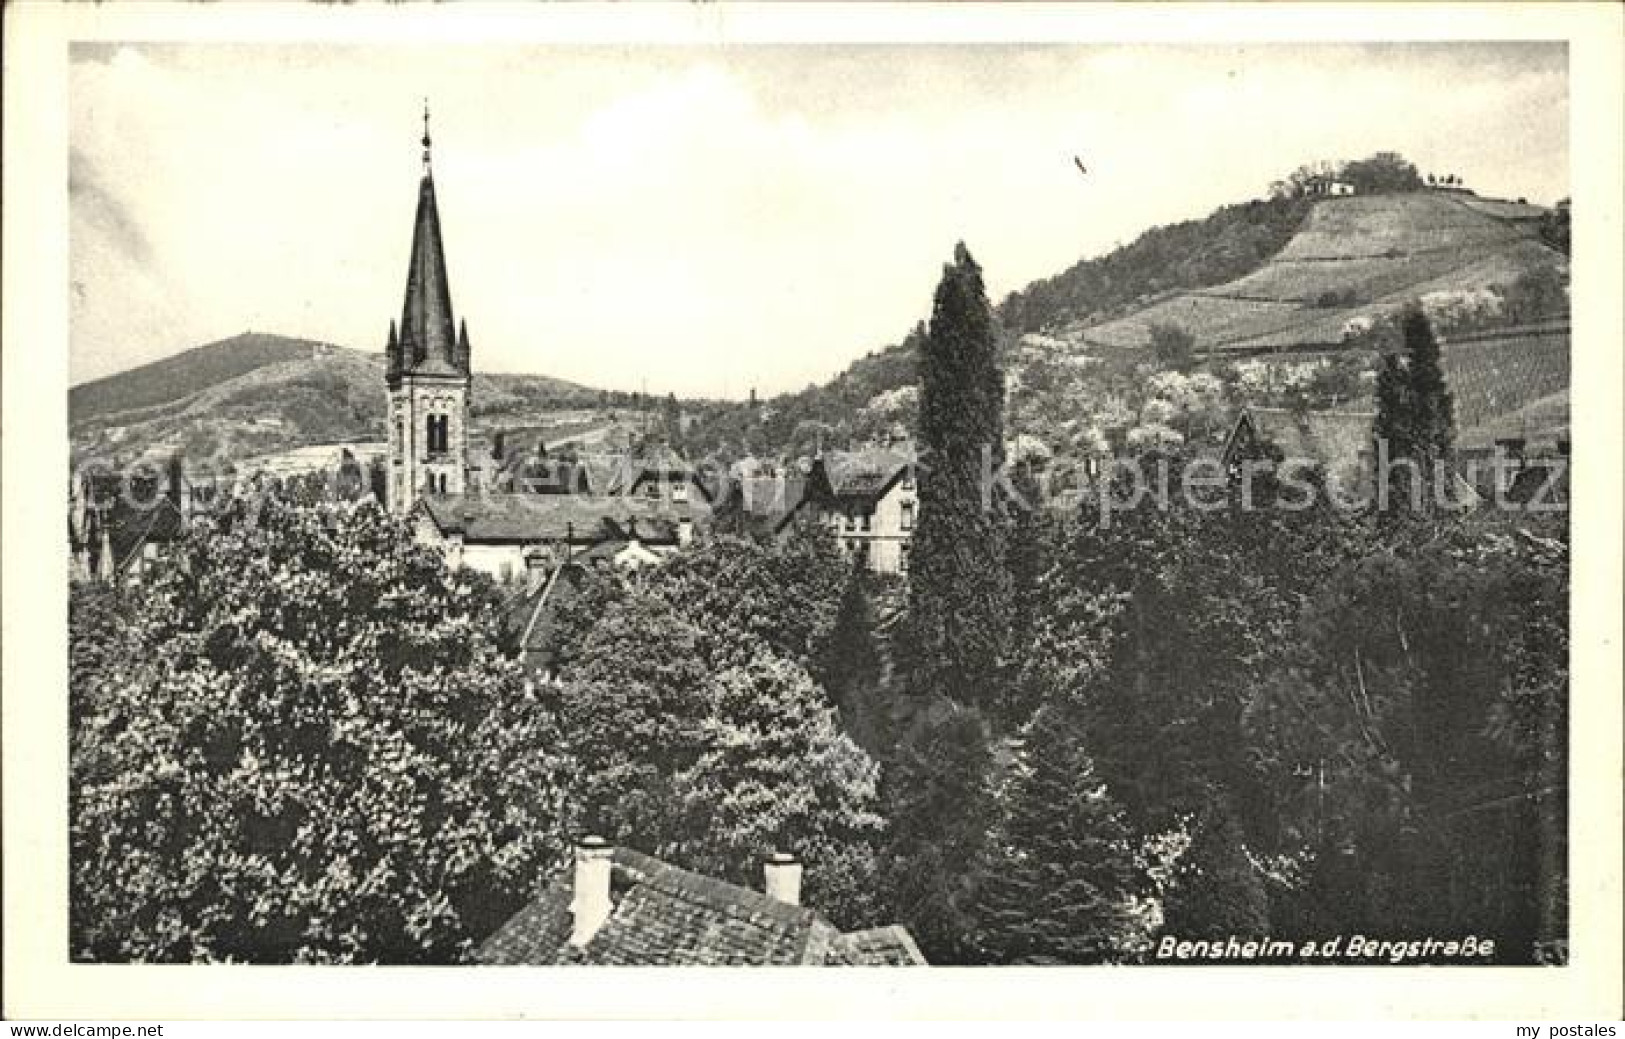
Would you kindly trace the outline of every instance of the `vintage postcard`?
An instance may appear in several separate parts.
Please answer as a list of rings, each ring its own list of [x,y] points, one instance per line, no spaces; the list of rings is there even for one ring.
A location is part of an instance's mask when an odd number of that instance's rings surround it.
[[[1167,9],[1078,6],[417,8],[8,8],[6,156],[6,1011],[21,1016],[140,1017],[1315,1013],[1522,1017],[1611,1013],[1619,992],[1620,252],[1620,11],[1595,5],[1432,8]]]

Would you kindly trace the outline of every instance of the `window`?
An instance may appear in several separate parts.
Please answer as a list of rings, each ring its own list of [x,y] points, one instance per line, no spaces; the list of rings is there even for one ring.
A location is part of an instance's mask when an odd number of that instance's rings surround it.
[[[905,541],[900,543],[899,548],[899,572],[904,573],[908,573],[911,551],[911,543]]]
[[[675,503],[687,503],[689,500],[689,488],[687,482],[678,482],[673,485],[671,500]]]
[[[654,480],[644,482],[643,491],[645,497],[652,500],[657,500],[660,495],[659,481]]]
[[[901,517],[900,526],[903,531],[911,531],[914,526],[915,503],[911,502],[905,502],[901,504]]]
[[[870,508],[864,510],[860,516],[860,529],[865,532],[871,531],[872,527],[873,510]]]
[[[849,532],[855,532],[857,529],[857,516],[853,513],[845,513],[845,529]]]
[[[427,446],[430,454],[446,453],[449,449],[449,419],[443,415],[430,415],[427,421]]]

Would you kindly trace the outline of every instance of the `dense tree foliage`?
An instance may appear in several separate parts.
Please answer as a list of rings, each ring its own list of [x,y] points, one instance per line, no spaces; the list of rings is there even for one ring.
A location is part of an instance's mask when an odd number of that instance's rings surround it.
[[[810,529],[781,542],[714,534],[658,568],[635,574],[595,571],[557,624],[566,648],[543,698],[556,705],[566,746],[582,767],[577,792],[585,824],[613,840],[754,887],[763,854],[794,850],[808,865],[808,900],[839,923],[855,927],[879,922],[877,851],[882,839],[877,764],[843,731],[837,705],[816,678],[838,663],[831,649],[849,563],[825,534]]]
[[[1570,200],[1566,198],[1559,201],[1542,219],[1540,226],[1540,234],[1543,241],[1566,256],[1571,254],[1570,230],[1571,216]]]
[[[411,546],[402,529],[373,504],[298,508],[274,500],[235,504],[192,535],[153,585],[127,593],[123,624],[76,610],[74,644],[107,640],[107,652],[75,652],[74,686],[71,941],[74,956],[84,959],[440,962],[455,960],[520,904],[570,832],[563,797],[569,772],[552,719],[492,643],[493,619],[477,585],[446,574],[436,554]]]
[[[1162,323],[1154,323],[1150,328],[1150,341],[1153,354],[1158,362],[1168,368],[1182,370],[1189,367],[1193,360],[1194,340],[1190,333],[1177,325]]]
[[[877,748],[884,739],[888,721],[879,695],[882,661],[875,634],[876,618],[870,592],[871,576],[864,561],[855,559],[842,592],[835,619],[818,665],[818,674],[841,715],[843,725],[864,747]]]
[[[1019,964],[1116,962],[1136,955],[1149,928],[1138,895],[1145,884],[1135,865],[1133,837],[1120,809],[1096,773],[1084,744],[1084,728],[1064,698],[1058,698],[1034,716],[1016,768],[975,911],[979,952],[993,963]]]
[[[1313,852],[1314,869],[1305,884],[1323,926],[1380,928],[1395,935],[1473,932],[1496,936],[1506,962],[1530,962],[1537,939],[1550,939],[1564,930],[1568,611],[1568,549],[1561,523],[1547,530],[1533,518],[1416,524],[1394,534],[1384,548],[1346,566],[1308,608],[1288,660],[1264,686],[1244,724],[1264,768],[1274,776],[1283,845],[1296,841]]]
[[[931,964],[967,964],[981,962],[981,954],[976,945],[978,898],[997,815],[993,794],[994,762],[985,722],[976,711],[939,700],[919,712],[897,743],[886,778],[886,801],[891,827],[885,858],[886,888],[895,919],[909,928]]]

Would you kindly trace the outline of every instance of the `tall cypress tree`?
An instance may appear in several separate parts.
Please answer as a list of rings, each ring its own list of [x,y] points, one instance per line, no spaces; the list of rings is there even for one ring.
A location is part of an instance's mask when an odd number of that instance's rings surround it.
[[[1454,435],[1454,405],[1442,370],[1440,348],[1430,324],[1420,307],[1412,306],[1401,318],[1404,360],[1394,355],[1386,356],[1378,376],[1376,393],[1378,410],[1372,431],[1377,440],[1386,442],[1386,455],[1395,465],[1388,474],[1390,507],[1408,508],[1415,502],[1426,512],[1433,488],[1441,481],[1435,475],[1451,454]],[[1412,494],[1411,471],[1403,462],[1413,462],[1422,493]]]
[[[1412,308],[1405,316],[1403,326],[1404,341],[1409,360],[1408,369],[1413,448],[1418,454],[1435,461],[1448,457],[1453,446],[1454,408],[1452,395],[1447,389],[1441,363],[1441,350],[1428,320],[1420,308]]]
[[[1003,376],[998,363],[996,334],[979,267],[961,242],[936,289],[932,318],[919,356],[921,461],[920,514],[911,560],[909,613],[903,656],[912,686],[918,694],[940,693],[962,704],[989,705],[997,698],[999,662],[1005,647],[1011,594],[999,504],[987,476],[1000,470],[1003,460]]]

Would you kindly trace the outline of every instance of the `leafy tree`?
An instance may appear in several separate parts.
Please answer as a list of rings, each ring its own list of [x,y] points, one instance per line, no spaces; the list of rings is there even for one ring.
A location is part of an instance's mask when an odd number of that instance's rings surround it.
[[[886,802],[892,827],[883,862],[893,917],[908,927],[931,964],[974,964],[983,958],[975,945],[977,886],[989,848],[989,832],[996,819],[992,793],[992,761],[985,724],[977,712],[939,700],[918,714],[914,726],[902,736],[885,779]]]
[[[1184,370],[1192,364],[1194,359],[1194,339],[1188,331],[1177,325],[1158,322],[1150,326],[1150,342],[1153,354],[1162,365],[1178,370]]]
[[[571,754],[581,765],[581,778],[572,792],[588,827],[656,855],[678,840],[682,819],[673,812],[676,797],[671,785],[676,774],[695,765],[704,747],[700,729],[709,709],[704,690],[708,672],[702,648],[708,637],[667,598],[648,588],[632,587],[605,604],[578,647],[558,668],[560,682],[543,690],[557,713]]]
[[[1570,306],[1567,279],[1557,264],[1542,264],[1532,265],[1503,290],[1506,318],[1513,323],[1535,322],[1567,314]]]
[[[372,495],[375,501],[381,504],[387,503],[388,485],[388,465],[382,455],[376,455],[370,461],[367,468],[367,489]]]
[[[706,661],[715,668],[744,662],[758,640],[789,659],[816,672],[834,625],[849,563],[831,534],[819,525],[796,526],[784,538],[764,539],[712,534],[667,562],[651,579],[650,588],[674,602],[707,633],[703,648]]]
[[[539,873],[562,854],[571,825],[562,796],[571,763],[558,755],[554,722],[492,641],[496,621],[481,587],[446,573],[437,553],[413,546],[405,530],[373,503],[296,508],[272,497],[256,505],[237,500],[186,540],[175,561],[129,603],[127,626],[106,632],[120,651],[75,668],[71,834],[70,938],[74,957],[93,960],[453,963],[522,903]],[[76,643],[99,637],[90,629],[75,633]]]
[[[1395,152],[1379,152],[1367,158],[1343,163],[1339,170],[1339,178],[1351,184],[1359,194],[1369,194],[1418,191],[1425,187],[1423,179],[1413,164]]]
[[[1567,256],[1571,254],[1570,233],[1571,205],[1568,198],[1561,200],[1548,212],[1542,218],[1539,225],[1539,235],[1545,243]]]
[[[795,850],[809,865],[808,900],[846,926],[875,925],[881,819],[877,812],[878,765],[842,733],[837,708],[808,670],[831,659],[830,638],[847,563],[827,536],[810,533],[775,542],[713,535],[661,566],[628,578],[615,573],[593,574],[557,625],[563,639],[572,642],[545,694],[560,715],[564,744],[582,767],[572,794],[589,825],[629,845],[744,884],[758,885],[761,855],[777,850]]]
[[[993,962],[1015,964],[1085,964],[1117,961],[1131,954],[1143,941],[1142,918],[1135,899],[1142,884],[1134,863],[1131,833],[1120,810],[1099,778],[1083,745],[1080,722],[1058,702],[1038,712],[1030,726],[993,855],[978,896],[978,944]]]
[[[1258,870],[1245,853],[1243,831],[1221,794],[1196,818],[1190,846],[1180,858],[1174,872],[1174,882],[1164,902],[1165,932],[1183,938],[1263,938],[1270,934],[1270,900]]]
[[[1396,936],[1467,932],[1494,937],[1505,962],[1532,962],[1536,942],[1561,938],[1565,929],[1568,548],[1562,526],[1545,533],[1520,522],[1413,523],[1394,530],[1387,548],[1347,566],[1306,609],[1293,655],[1261,689],[1244,722],[1261,767],[1279,776],[1270,786],[1285,795],[1275,809],[1290,837],[1313,849],[1312,901],[1329,910],[1335,924],[1380,928]],[[1292,777],[1305,774],[1311,789],[1293,792]]]
[[[920,417],[924,459],[919,480],[920,520],[913,539],[905,658],[910,680],[919,692],[939,692],[961,703],[983,705],[992,702],[1006,639],[1010,592],[1003,551],[1003,524],[989,475],[1001,469],[1003,456],[1003,389],[993,320],[984,293],[980,269],[962,243],[938,285],[929,332],[922,347]]]
[[[1389,502],[1382,502],[1379,487],[1379,507],[1409,509],[1431,510],[1435,488],[1444,487],[1454,434],[1454,402],[1443,375],[1439,346],[1426,316],[1419,307],[1412,307],[1401,317],[1404,359],[1388,354],[1378,374],[1376,397],[1379,410],[1373,424],[1379,462],[1385,457],[1393,464],[1378,474],[1379,484],[1388,483]]]
[[[855,560],[847,578],[831,632],[822,650],[818,671],[822,682],[840,712],[845,728],[865,747],[878,747],[885,722],[878,696],[882,662],[874,634],[875,618],[868,590],[870,580],[868,568],[862,560]]]
[[[768,851],[794,850],[808,865],[807,901],[845,928],[882,924],[876,853],[884,825],[878,810],[879,766],[841,731],[838,715],[804,669],[760,647],[749,663],[717,673],[705,686],[707,710],[698,730],[704,748],[692,765],[673,778],[679,810],[688,822],[673,847],[674,858],[692,867],[751,887],[759,883],[761,857]]]

